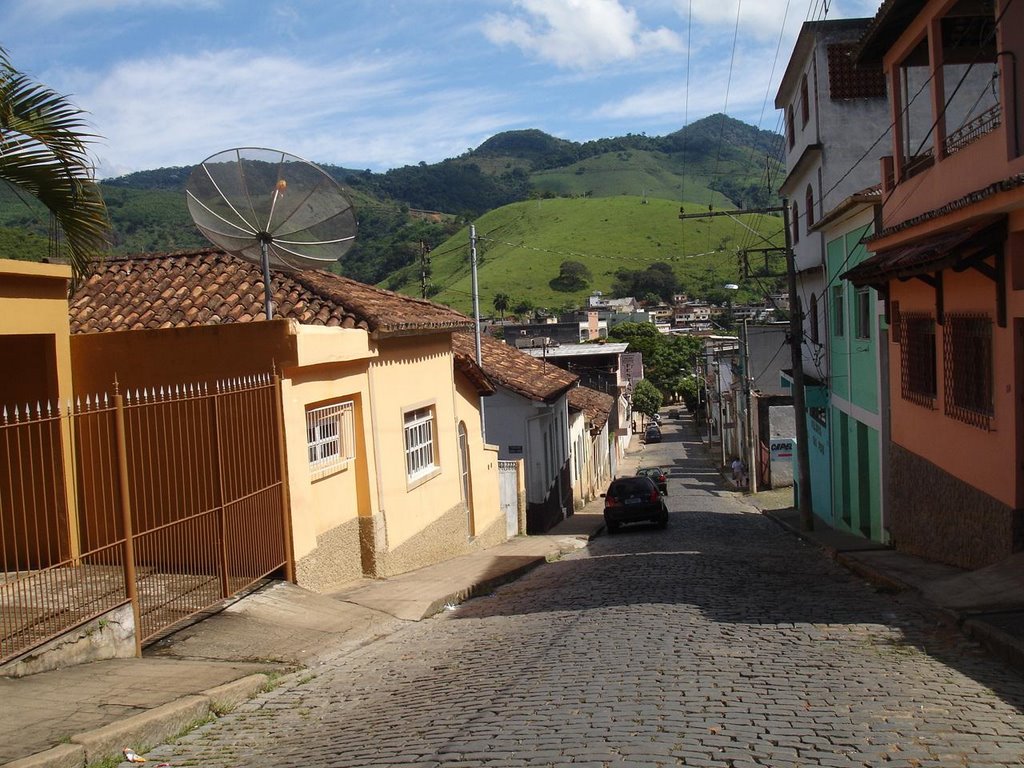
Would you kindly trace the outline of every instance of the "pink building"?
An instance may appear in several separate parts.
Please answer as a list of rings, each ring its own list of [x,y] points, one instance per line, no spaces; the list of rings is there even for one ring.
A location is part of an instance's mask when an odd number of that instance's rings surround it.
[[[843,275],[857,285],[875,287],[884,301],[889,330],[887,347],[891,432],[887,526],[898,549],[967,568],[983,567],[1024,548],[1024,201],[1024,35],[1024,5],[1008,0],[977,4],[950,0],[889,0],[883,4],[859,44],[860,62],[881,62],[887,77],[892,125],[891,155],[882,158],[882,228],[867,244],[875,255]]]

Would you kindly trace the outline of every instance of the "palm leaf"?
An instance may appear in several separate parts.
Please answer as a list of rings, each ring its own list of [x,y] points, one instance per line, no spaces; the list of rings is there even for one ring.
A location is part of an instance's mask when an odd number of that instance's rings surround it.
[[[92,262],[102,257],[109,245],[109,221],[88,154],[88,143],[97,137],[88,133],[83,111],[71,104],[67,98],[33,81],[12,66],[5,50],[0,47],[0,178],[35,197],[52,213],[66,240],[74,285],[88,273]]]

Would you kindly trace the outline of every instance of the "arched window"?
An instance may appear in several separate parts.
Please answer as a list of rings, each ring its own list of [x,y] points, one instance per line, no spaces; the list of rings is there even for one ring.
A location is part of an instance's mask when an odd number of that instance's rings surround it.
[[[808,233],[814,224],[814,197],[811,185],[808,185],[805,194],[805,210],[806,226]]]
[[[799,209],[795,200],[792,204],[791,211],[792,220],[791,224],[792,228],[792,240],[794,244],[799,242]]]
[[[794,118],[792,104],[787,109],[787,127],[786,125],[788,144],[789,148],[793,149],[795,145],[795,135]]]
[[[807,76],[805,74],[802,79],[800,92],[802,127],[806,126],[809,119],[809,97]]]

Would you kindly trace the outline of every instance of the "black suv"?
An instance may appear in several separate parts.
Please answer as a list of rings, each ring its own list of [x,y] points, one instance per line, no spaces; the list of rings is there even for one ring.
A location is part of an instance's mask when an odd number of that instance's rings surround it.
[[[601,496],[605,498],[604,517],[609,534],[617,532],[622,523],[649,521],[655,523],[661,528],[666,528],[668,521],[668,511],[663,497],[654,481],[648,476],[633,476],[613,479],[606,492]]]

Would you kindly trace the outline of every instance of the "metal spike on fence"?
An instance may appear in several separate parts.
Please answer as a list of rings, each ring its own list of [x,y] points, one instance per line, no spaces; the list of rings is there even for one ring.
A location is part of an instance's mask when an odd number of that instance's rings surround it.
[[[81,400],[80,395],[76,398],[76,406],[75,410],[78,412],[81,412],[82,408]]]
[[[87,392],[87,395],[85,405],[85,410],[88,410],[87,411],[91,409],[90,398],[89,394]]]
[[[162,387],[161,385],[159,399],[161,400],[165,399],[165,393],[163,385]]]
[[[41,402],[37,400],[36,415],[37,419],[41,419],[42,417],[42,413]]]
[[[3,423],[7,424],[8,420],[8,416],[7,407],[5,404],[3,407],[2,417]]]
[[[109,402],[108,393],[104,393],[103,403],[104,407],[105,408],[109,407]]]

